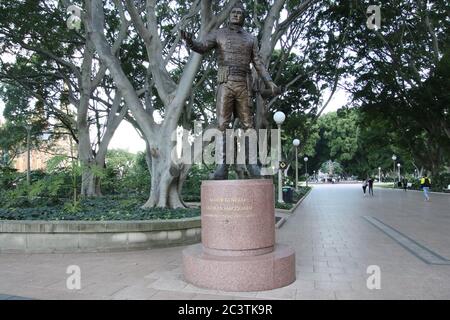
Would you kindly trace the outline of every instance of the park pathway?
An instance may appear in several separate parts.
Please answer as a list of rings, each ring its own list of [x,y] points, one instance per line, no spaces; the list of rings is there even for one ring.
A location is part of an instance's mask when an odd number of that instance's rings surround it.
[[[139,251],[104,253],[53,254],[0,254],[0,299],[12,299],[16,296],[40,299],[246,299],[450,299],[450,203],[450,195],[432,193],[430,202],[425,202],[420,192],[375,188],[375,195],[363,197],[360,185],[316,185],[313,190],[277,232],[277,242],[292,246],[296,252],[297,281],[286,287],[268,291],[239,293],[200,289],[183,281],[181,266],[181,252],[186,247],[177,247]],[[67,276],[66,271],[69,264],[81,267],[81,290],[68,290],[66,286]],[[380,289],[367,289],[367,279],[376,275],[367,273],[368,267],[370,272],[380,270]]]

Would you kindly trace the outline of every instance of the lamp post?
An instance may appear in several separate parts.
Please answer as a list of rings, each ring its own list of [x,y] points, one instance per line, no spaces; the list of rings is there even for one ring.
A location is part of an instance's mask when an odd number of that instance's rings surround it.
[[[273,118],[276,123],[277,123],[278,129],[278,164],[280,163],[281,159],[281,125],[285,120],[286,117],[284,113],[280,111],[278,111],[274,114]],[[278,169],[278,201],[279,203],[283,203],[282,185],[282,171],[279,166]]]
[[[418,177],[417,169],[415,169],[414,172],[414,178],[417,179]]]
[[[308,186],[308,176],[307,165],[308,157],[306,156],[304,157],[305,165],[305,174],[306,182],[306,186]]]
[[[295,190],[298,190],[298,147],[300,144],[300,140],[298,139],[294,139],[293,142],[293,144],[295,148],[295,165],[296,169],[295,176]]]
[[[313,181],[316,182],[315,170],[313,170]]]
[[[379,182],[381,182],[381,167],[378,167],[379,175],[378,173],[379,177]]]
[[[3,152],[2,159],[3,164],[6,168],[8,166],[9,160],[9,156],[8,151],[6,148]]]
[[[393,164],[393,166],[394,170],[393,168],[394,178],[394,184],[395,182],[395,162],[397,158],[395,154],[392,156]]]
[[[400,171],[401,164],[399,163],[397,164],[398,170],[398,180],[400,183],[401,178]]]
[[[30,185],[31,183],[30,170],[31,172],[31,131],[31,125],[28,124],[24,126],[27,131],[27,184]]]

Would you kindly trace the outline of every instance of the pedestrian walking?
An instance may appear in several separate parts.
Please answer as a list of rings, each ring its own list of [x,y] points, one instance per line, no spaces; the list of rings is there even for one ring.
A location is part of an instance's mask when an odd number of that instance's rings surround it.
[[[368,181],[369,193],[369,194],[373,196],[373,185],[374,181],[373,178],[370,177]]]
[[[431,186],[431,179],[427,177],[426,173],[421,179],[420,181],[420,185],[424,193],[425,199],[425,201],[430,201],[429,194],[429,189]]]
[[[368,182],[366,178],[363,182],[362,187],[364,195],[365,197],[366,195],[366,188],[367,190]]]
[[[405,176],[404,178],[403,176],[402,183],[405,193],[407,191],[408,181]]]

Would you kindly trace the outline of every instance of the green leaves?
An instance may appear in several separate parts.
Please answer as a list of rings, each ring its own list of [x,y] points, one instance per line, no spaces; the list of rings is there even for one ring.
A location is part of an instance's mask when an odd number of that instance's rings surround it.
[[[69,166],[69,162],[68,164],[69,159],[67,156],[63,155],[56,155],[48,160],[47,163],[47,170],[49,173],[53,173],[58,171],[63,168],[65,168]]]
[[[130,197],[125,198],[115,197],[103,197],[101,198],[95,198],[83,199],[75,203],[69,202],[63,205],[49,206],[41,206],[29,207],[27,203],[21,203],[22,207],[17,206],[13,208],[0,208],[0,220],[74,220],[97,221],[120,220],[143,220],[166,219],[176,219],[200,216],[200,209],[167,209],[161,208],[145,209],[141,209],[139,205],[142,205],[143,199]]]
[[[350,111],[346,112],[342,111],[339,113],[329,113],[319,118],[318,122],[321,133],[321,137],[325,142],[329,151],[328,158],[334,159],[339,162],[341,162],[352,159],[358,147],[357,140],[357,121],[356,123],[357,116],[355,111]]]

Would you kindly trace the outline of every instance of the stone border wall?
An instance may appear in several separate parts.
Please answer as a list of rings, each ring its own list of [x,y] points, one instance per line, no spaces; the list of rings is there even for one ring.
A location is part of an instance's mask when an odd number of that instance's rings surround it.
[[[46,253],[59,252],[63,253],[78,252],[99,252],[132,250],[192,244],[200,242],[201,238],[201,222],[200,217],[182,219],[145,221],[42,221],[26,220],[18,221],[0,220],[0,253],[12,252],[10,253]]]

